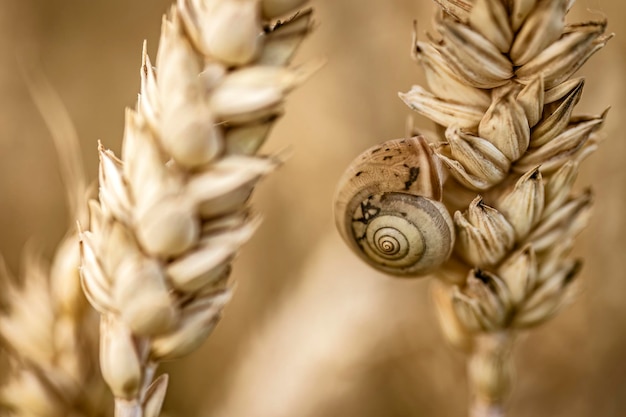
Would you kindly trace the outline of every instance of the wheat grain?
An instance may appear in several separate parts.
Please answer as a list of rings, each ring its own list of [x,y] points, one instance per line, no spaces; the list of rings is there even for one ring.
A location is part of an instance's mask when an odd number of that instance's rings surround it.
[[[605,45],[612,35],[605,35],[606,21],[566,24],[565,17],[573,2],[566,0],[478,0],[471,2],[436,0],[441,7],[435,23],[439,36],[427,43],[416,41],[414,54],[424,69],[430,92],[418,86],[400,96],[408,105],[445,128],[444,138],[432,146],[453,177],[444,190],[444,198],[454,213],[457,241],[453,257],[437,274],[447,285],[439,285],[434,293],[443,329],[451,342],[469,352],[468,370],[473,400],[469,413],[476,417],[502,415],[512,376],[510,353],[516,331],[540,324],[556,313],[571,297],[580,261],[567,258],[574,238],[584,228],[593,201],[589,192],[574,196],[571,191],[581,161],[597,148],[596,132],[602,126],[606,113],[596,116],[571,116],[581,96],[584,79],[569,79],[589,57]],[[482,192],[469,203],[466,198],[468,191]]]
[[[232,293],[228,280],[232,261],[242,244],[250,238],[259,224],[258,217],[249,210],[247,202],[256,183],[280,164],[279,158],[255,155],[277,117],[281,115],[284,96],[303,81],[314,69],[310,67],[291,69],[286,66],[300,43],[311,28],[311,10],[302,12],[283,22],[271,22],[305,2],[301,0],[179,0],[163,21],[159,50],[154,69],[144,46],[141,74],[141,91],[136,109],[127,111],[121,160],[100,145],[100,201],[91,203],[91,229],[82,233],[82,280],[86,296],[101,315],[101,367],[104,378],[115,396],[116,416],[157,416],[166,390],[167,380],[165,376],[153,380],[159,362],[184,356],[199,346],[213,329]]]

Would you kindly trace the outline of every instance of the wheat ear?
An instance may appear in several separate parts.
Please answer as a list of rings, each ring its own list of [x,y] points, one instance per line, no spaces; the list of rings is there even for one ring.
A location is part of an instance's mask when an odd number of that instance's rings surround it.
[[[91,228],[82,233],[82,283],[88,299],[101,316],[100,364],[103,375],[115,397],[116,417],[157,416],[166,390],[167,376],[153,380],[158,363],[186,355],[198,347],[212,331],[232,293],[232,287],[228,282],[232,261],[239,249],[252,235],[259,223],[259,217],[249,211],[248,200],[257,182],[280,164],[279,158],[256,155],[275,121],[281,115],[284,96],[311,74],[313,67],[290,69],[287,65],[298,46],[311,29],[311,10],[299,13],[283,22],[274,20],[302,5],[304,0],[179,0],[164,18],[155,69],[151,63],[144,45],[141,73],[141,91],[136,108],[127,110],[121,161],[110,151],[100,146],[99,203],[91,202]]]
[[[512,380],[511,350],[517,331],[542,323],[557,312],[571,297],[581,262],[568,257],[574,238],[586,224],[592,203],[591,192],[571,193],[580,162],[597,148],[596,132],[604,122],[605,114],[594,116],[571,116],[581,96],[585,80],[570,78],[589,57],[604,46],[613,35],[605,35],[606,21],[566,24],[564,19],[574,0],[436,0],[441,7],[435,23],[439,35],[428,42],[415,41],[415,56],[424,68],[430,92],[419,86],[400,96],[410,107],[436,122],[446,138],[432,147],[452,176],[443,192],[448,208],[453,211],[457,239],[452,259],[437,273],[445,284],[436,287],[434,292],[442,325],[450,340],[469,352],[468,370],[472,399],[470,414],[475,417],[504,415],[503,404]]]
[[[25,71],[26,81],[33,97],[51,132],[59,157],[62,176],[66,187],[71,223],[68,233],[59,245],[50,266],[33,247],[26,248],[20,280],[13,279],[2,264],[1,277],[7,284],[4,296],[4,310],[0,315],[0,335],[10,360],[10,372],[7,382],[0,389],[0,404],[8,410],[8,415],[54,417],[62,416],[87,417],[106,415],[100,403],[105,386],[97,370],[97,333],[93,331],[97,318],[89,307],[81,290],[79,274],[80,256],[75,220],[87,221],[87,186],[81,159],[78,138],[62,102],[43,76],[34,70]]]

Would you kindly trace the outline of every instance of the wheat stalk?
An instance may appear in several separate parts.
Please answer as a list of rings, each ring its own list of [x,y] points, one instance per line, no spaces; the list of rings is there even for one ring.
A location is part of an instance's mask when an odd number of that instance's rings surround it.
[[[565,24],[565,17],[574,0],[436,0],[440,7],[435,24],[437,34],[428,42],[415,41],[414,55],[425,70],[429,91],[417,85],[400,96],[409,106],[437,123],[445,138],[433,144],[433,149],[452,177],[444,188],[444,200],[454,215],[457,240],[453,257],[437,273],[442,282],[435,287],[434,294],[444,332],[452,343],[468,352],[468,375],[471,387],[470,415],[476,417],[504,415],[504,401],[510,389],[513,372],[510,355],[517,331],[543,323],[571,299],[581,262],[568,257],[574,238],[586,224],[592,203],[590,191],[575,195],[571,190],[582,160],[597,148],[596,132],[602,125],[606,112],[596,116],[571,116],[581,96],[585,80],[570,78],[590,56],[604,46],[613,35],[605,35],[606,21]]]
[[[79,274],[80,257],[75,219],[87,222],[87,188],[77,135],[62,102],[43,75],[33,69],[23,72],[33,98],[51,132],[56,147],[70,211],[71,225],[66,236],[58,245],[51,264],[47,263],[39,252],[30,247],[25,250],[20,280],[12,277],[2,263],[0,275],[6,286],[3,296],[4,310],[0,315],[0,333],[4,348],[9,354],[10,370],[8,380],[0,389],[0,403],[11,416],[55,417],[59,416],[88,417],[106,415],[100,403],[104,385],[97,371],[97,334],[93,330],[97,317],[92,313],[81,290]]]
[[[157,416],[166,391],[167,377],[154,378],[159,362],[184,356],[198,347],[213,329],[232,293],[232,286],[228,281],[232,261],[242,244],[250,238],[260,221],[248,208],[248,200],[257,182],[280,164],[279,158],[256,155],[276,119],[281,115],[284,96],[311,74],[312,67],[291,69],[286,67],[295,51],[311,27],[311,10],[300,13],[283,22],[274,20],[302,5],[304,0],[179,0],[164,19],[155,69],[144,47],[141,74],[141,91],[136,108],[127,110],[122,159],[100,146],[100,181],[99,203],[91,202],[91,228],[82,232],[82,283],[88,299],[101,315],[100,363],[103,376],[115,397],[116,417]]]

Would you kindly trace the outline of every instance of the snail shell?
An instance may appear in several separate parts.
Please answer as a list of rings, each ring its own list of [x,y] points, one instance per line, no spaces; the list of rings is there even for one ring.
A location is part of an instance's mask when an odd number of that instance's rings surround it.
[[[335,221],[340,234],[351,248],[370,265],[388,274],[407,277],[424,275],[432,271],[448,259],[454,246],[454,224],[442,201],[442,171],[440,163],[423,136],[392,140],[369,149],[356,158],[340,180],[335,199]]]

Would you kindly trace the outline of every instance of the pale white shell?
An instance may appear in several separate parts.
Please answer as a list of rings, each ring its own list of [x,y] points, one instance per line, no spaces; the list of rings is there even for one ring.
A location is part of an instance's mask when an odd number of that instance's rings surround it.
[[[431,272],[448,259],[454,246],[454,224],[445,206],[441,203],[442,183],[441,165],[424,138],[420,137],[392,140],[366,150],[350,166],[339,183],[335,201],[335,219],[338,230],[350,247],[371,266],[389,274],[406,277],[421,276]]]

